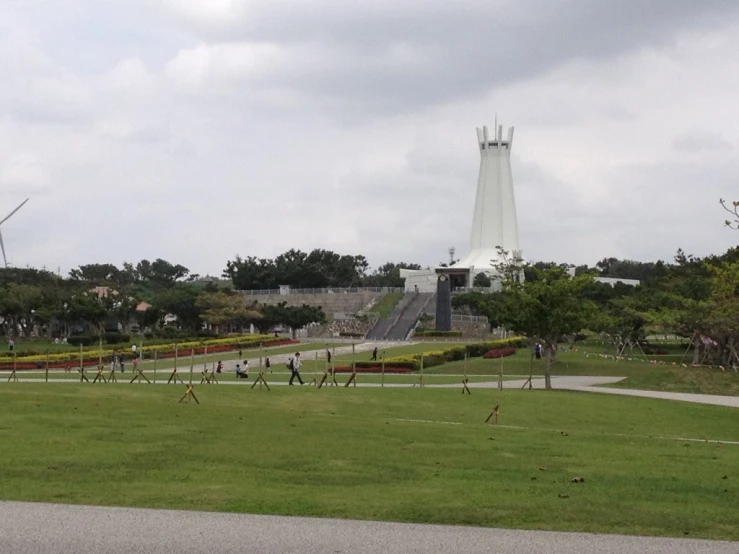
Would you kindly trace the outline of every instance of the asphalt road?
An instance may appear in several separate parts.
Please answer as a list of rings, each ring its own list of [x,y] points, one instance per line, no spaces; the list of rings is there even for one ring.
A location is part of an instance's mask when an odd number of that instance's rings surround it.
[[[55,554],[59,553],[94,554],[247,553],[354,554],[433,553],[588,554],[623,553],[657,554],[738,554],[739,543],[700,540],[493,529],[482,528],[249,515],[26,503],[0,502],[0,552],[18,554]]]

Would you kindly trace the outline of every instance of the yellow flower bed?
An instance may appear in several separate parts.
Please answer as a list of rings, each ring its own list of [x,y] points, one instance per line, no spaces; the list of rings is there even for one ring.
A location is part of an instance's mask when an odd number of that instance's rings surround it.
[[[209,339],[198,341],[175,342],[148,346],[144,343],[139,352],[145,354],[156,352],[167,352],[174,351],[176,345],[179,350],[185,350],[207,346],[217,346],[232,345],[236,347],[252,347],[264,342],[274,341],[275,337],[271,335],[243,335],[218,339]],[[114,348],[106,345],[102,350],[98,348],[79,351],[70,351],[59,353],[42,354],[29,356],[17,357],[17,363],[32,362],[55,362],[79,360],[81,355],[83,359],[96,358],[102,354],[103,358],[109,357],[114,350],[121,351],[121,347]],[[13,356],[0,356],[0,363],[13,363]]]

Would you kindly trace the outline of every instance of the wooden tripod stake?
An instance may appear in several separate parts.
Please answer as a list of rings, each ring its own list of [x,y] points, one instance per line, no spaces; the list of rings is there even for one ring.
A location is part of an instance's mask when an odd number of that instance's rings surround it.
[[[356,373],[355,350],[355,345],[356,344],[352,343],[352,373],[349,379],[345,384],[345,388],[352,384],[356,387]]]
[[[105,383],[107,382],[103,372],[104,370],[103,365],[99,365],[97,373],[94,379],[93,378],[93,383],[97,383],[99,381]]]
[[[168,379],[167,384],[171,383],[174,380],[175,385],[178,379],[182,385],[184,382],[179,375],[177,370],[178,350],[178,346],[176,343],[175,347],[175,351],[174,366],[173,371]]]
[[[179,403],[183,402],[186,398],[189,404],[191,397],[199,405],[199,402],[193,391],[193,386],[192,379],[193,375],[194,359],[194,349],[192,349],[191,352],[190,377],[189,382],[186,387],[186,391],[182,397],[179,401]],[[181,377],[180,380],[182,382]]]
[[[468,385],[469,380],[467,374],[467,365],[468,355],[465,351],[464,363],[463,361],[464,376],[462,382],[463,387],[462,392],[463,396],[466,393],[472,395]]]
[[[83,355],[82,344],[80,344],[80,366],[79,370],[80,374],[80,380],[81,384],[84,381],[89,383],[89,380],[85,374],[85,369],[83,363]],[[48,363],[47,365],[47,376],[48,374]]]
[[[134,364],[135,370],[135,374],[129,383],[133,384],[138,378],[139,381],[143,379],[148,383],[152,384],[143,372],[141,360],[143,360],[143,343],[141,340],[139,349],[137,353],[139,361],[139,364]]]
[[[265,367],[263,365],[262,360],[267,358],[266,354],[266,350],[264,348],[263,343],[260,343],[260,347],[262,351],[263,357],[260,354],[259,372],[255,381],[250,388],[254,389],[258,382],[260,386],[260,390],[264,385],[269,392],[270,389],[264,376],[265,371]]]
[[[315,352],[314,372],[314,376],[312,380],[309,384],[309,385],[318,386],[318,373],[317,369],[318,365],[318,351]]]
[[[496,405],[494,406],[493,410],[490,414],[485,421],[485,424],[489,422],[491,418],[494,418],[493,424],[497,424],[498,420],[499,408],[499,403],[500,402],[496,401]]]
[[[11,382],[11,380],[14,382],[18,382],[18,379],[16,373],[16,353],[14,350],[13,355],[13,369],[7,381],[7,382]]]

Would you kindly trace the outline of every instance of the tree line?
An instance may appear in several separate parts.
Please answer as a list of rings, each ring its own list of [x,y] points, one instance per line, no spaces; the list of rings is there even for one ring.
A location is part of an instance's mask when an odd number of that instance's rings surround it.
[[[494,325],[499,324],[544,346],[546,384],[550,388],[550,370],[557,343],[563,340],[575,340],[578,334],[587,331],[597,333],[619,353],[627,346],[643,342],[649,334],[673,334],[686,339],[692,346],[692,364],[739,365],[739,248],[731,248],[724,254],[698,258],[679,250],[671,263],[640,264],[629,261],[625,266],[633,269],[632,277],[640,274],[642,282],[639,286],[611,285],[595,281],[596,277],[624,264],[618,260],[605,259],[598,269],[577,272],[572,278],[564,265],[556,264],[526,264],[519,258],[507,256],[498,269],[503,281],[499,293],[469,293],[453,296],[453,304],[456,308],[469,310],[472,314],[487,316]],[[512,277],[521,271],[527,277],[522,281]]]

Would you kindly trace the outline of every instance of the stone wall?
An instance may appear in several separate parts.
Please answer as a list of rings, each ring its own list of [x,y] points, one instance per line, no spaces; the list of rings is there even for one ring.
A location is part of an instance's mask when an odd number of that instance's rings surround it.
[[[265,305],[275,305],[281,302],[287,302],[287,306],[299,306],[304,304],[321,307],[329,320],[333,318],[333,313],[347,313],[354,314],[377,302],[387,293],[381,292],[364,292],[330,293],[308,294],[290,294],[282,295],[278,294],[264,295],[245,295],[250,300]]]
[[[489,329],[489,324],[485,321],[473,322],[475,321],[455,321],[453,318],[452,323],[452,331],[458,331],[462,332],[462,338],[480,338],[485,339],[494,338],[494,333],[491,333]],[[430,329],[435,329],[435,316],[425,317],[423,323],[425,328]]]
[[[354,335],[363,338],[376,322],[376,319],[369,318],[365,319],[349,318],[351,319],[334,320],[325,325],[308,328],[308,336],[314,338],[327,338]]]

